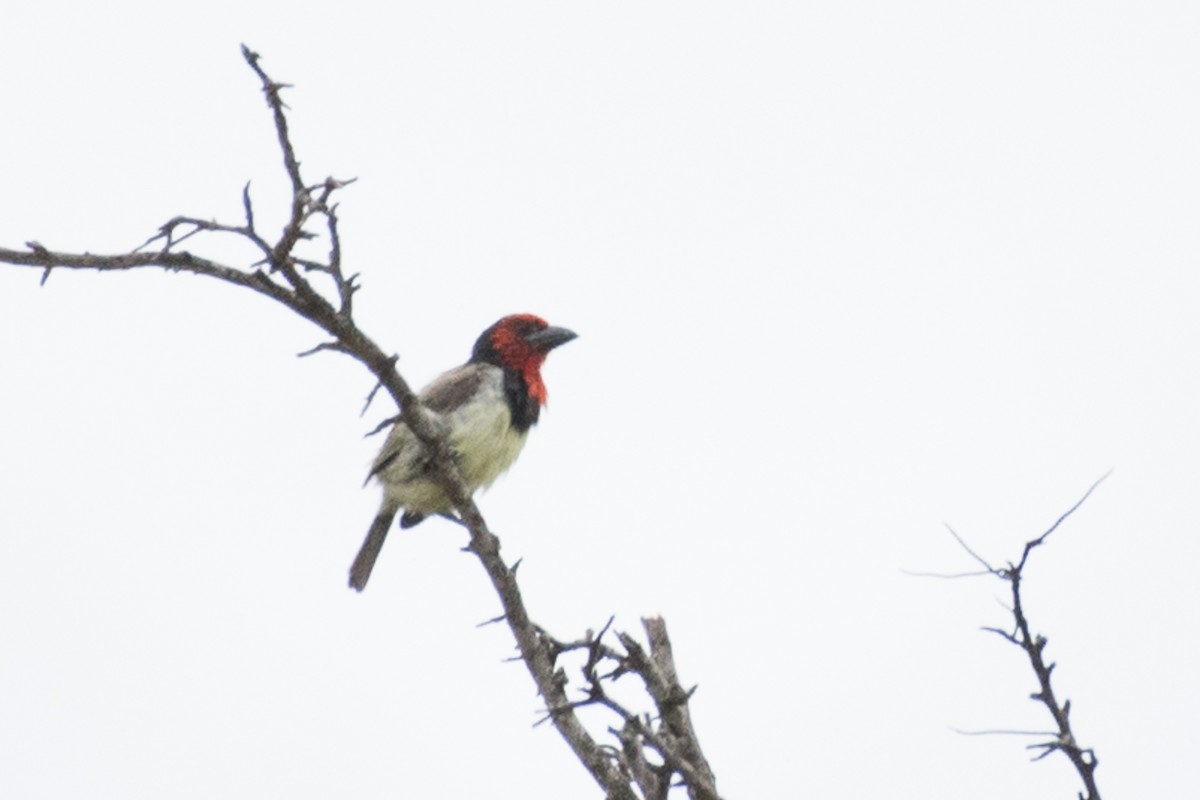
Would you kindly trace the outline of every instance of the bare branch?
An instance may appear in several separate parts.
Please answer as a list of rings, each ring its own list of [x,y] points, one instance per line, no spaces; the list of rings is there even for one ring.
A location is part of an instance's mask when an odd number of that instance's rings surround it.
[[[294,195],[298,196],[303,193],[304,185],[299,169],[299,165],[290,138],[284,105],[280,95],[282,89],[292,87],[288,84],[274,82],[259,66],[260,55],[242,44],[242,56],[261,80],[268,105],[272,111],[280,147],[284,157],[285,169],[291,181]]]
[[[1021,560],[1017,566],[1018,570],[1022,569],[1031,551],[1042,544],[1054,531],[1086,501],[1100,484],[1113,472],[1111,468],[1094,482],[1077,502],[1065,512],[1040,536],[1026,544]]]
[[[379,423],[370,431],[364,434],[364,438],[368,438],[391,428],[401,419],[400,415],[394,415],[383,420]]]
[[[956,733],[966,736],[1012,735],[1027,736],[1053,736],[1053,732],[1039,731],[1006,730],[1004,729],[972,731],[955,728],[950,728]]]
[[[297,354],[297,357],[307,357],[320,352],[329,351],[349,354],[344,346],[337,342],[326,342],[317,345],[310,349]]]
[[[988,632],[994,633],[1014,644],[1020,645],[1020,642],[1014,634],[998,628],[992,627],[982,627],[981,630]]]
[[[991,570],[984,570],[955,573],[943,573],[920,571],[901,569],[900,573],[913,577],[926,577],[942,579],[956,579],[974,577],[979,577],[987,575],[994,574]]]
[[[364,414],[379,390],[386,389],[400,411],[376,427],[375,433],[402,421],[430,453],[431,475],[451,500],[459,516],[444,515],[469,530],[467,549],[479,559],[500,600],[502,612],[480,625],[507,623],[520,656],[533,679],[550,720],[610,800],[637,800],[636,785],[647,800],[666,799],[674,776],[680,776],[694,800],[718,800],[712,772],[702,754],[686,708],[691,694],[679,685],[665,623],[656,617],[643,620],[649,643],[649,655],[631,636],[619,635],[624,653],[602,642],[614,621],[610,618],[600,631],[575,642],[560,643],[531,621],[515,579],[519,561],[509,567],[501,556],[499,539],[493,535],[465,487],[442,427],[428,414],[396,369],[397,356],[385,354],[352,320],[352,306],[358,275],[344,276],[336,193],[355,181],[330,179],[307,185],[290,138],[286,108],[280,93],[289,85],[272,80],[261,67],[259,55],[243,45],[241,54],[258,78],[272,116],[287,178],[292,190],[290,213],[277,241],[270,242],[257,231],[249,182],[241,188],[243,225],[183,215],[172,217],[134,251],[113,255],[55,252],[34,241],[23,251],[0,248],[0,262],[43,269],[42,284],[54,268],[114,271],[150,267],[203,275],[251,290],[284,305],[322,330],[330,339],[298,355],[306,356],[325,351],[347,354],[363,364],[377,379],[363,407]],[[215,234],[245,239],[263,258],[243,267],[221,263],[179,248],[184,241],[202,242]],[[604,685],[632,672],[640,677],[652,698],[658,723],[630,711],[607,695]],[[576,710],[589,705],[603,706],[620,717],[623,725],[615,734],[620,747],[601,746],[579,720]],[[566,672],[556,663],[562,655],[574,652],[584,653],[585,695],[576,701],[568,698]],[[317,238],[320,226],[330,242],[325,260],[295,254],[297,243]]]
[[[374,385],[374,386],[368,394],[365,400],[363,407],[360,412],[360,417],[365,415],[371,404],[376,396],[379,389],[383,388],[383,384],[381,380]],[[393,366],[398,359],[398,355],[393,355],[390,359],[393,364]]]
[[[957,533],[948,523],[944,523],[946,528],[964,550],[975,560],[983,566],[988,573],[995,573],[996,569],[988,562],[976,553]]]
[[[18,266],[30,266],[42,268],[89,269],[104,271],[121,271],[144,267],[154,267],[176,272],[188,272],[215,278],[256,291],[290,307],[294,307],[294,298],[282,287],[275,284],[260,272],[246,272],[194,255],[187,251],[150,253],[134,252],[116,255],[97,255],[89,253],[71,253],[50,251],[39,245],[39,249],[26,252],[0,247],[0,262]]]
[[[1009,610],[1013,617],[1014,628],[1010,631],[995,627],[983,627],[984,631],[992,633],[1021,648],[1026,654],[1039,686],[1039,690],[1031,695],[1031,699],[1044,705],[1054,719],[1057,733],[994,730],[973,732],[958,731],[967,735],[1003,734],[1053,736],[1053,741],[1028,745],[1030,749],[1040,750],[1033,760],[1038,761],[1056,751],[1064,753],[1074,766],[1086,790],[1086,795],[1080,794],[1081,800],[1101,800],[1095,781],[1095,772],[1098,762],[1092,749],[1078,746],[1070,721],[1071,701],[1058,703],[1051,680],[1056,664],[1045,660],[1044,653],[1048,640],[1042,634],[1033,634],[1024,610],[1021,589],[1024,568],[1033,549],[1041,546],[1054,531],[1083,504],[1099,485],[1111,474],[1110,470],[1093,483],[1080,499],[1057,519],[1043,534],[1025,544],[1020,562],[1001,569],[991,567],[979,556],[951,529],[952,535],[975,560],[988,567],[988,572],[1004,580],[1010,585],[1012,605]]]
[[[245,217],[246,222],[245,229],[251,233],[255,232],[254,216],[250,192],[250,181],[247,181],[243,188],[242,198]]]

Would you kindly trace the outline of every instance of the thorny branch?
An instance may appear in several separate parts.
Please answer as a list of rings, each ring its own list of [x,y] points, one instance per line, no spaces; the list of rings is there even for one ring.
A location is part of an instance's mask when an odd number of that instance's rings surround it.
[[[985,731],[963,732],[972,735],[1005,733],[1024,735],[1051,736],[1050,740],[1026,746],[1031,750],[1038,751],[1033,760],[1040,760],[1057,751],[1061,752],[1072,762],[1087,792],[1079,794],[1080,800],[1101,800],[1094,777],[1098,759],[1093,750],[1079,745],[1070,724],[1071,700],[1059,702],[1052,686],[1051,677],[1056,664],[1045,660],[1044,651],[1048,640],[1044,635],[1032,633],[1025,611],[1021,594],[1023,571],[1033,550],[1044,544],[1050,535],[1085,502],[1094,491],[1109,475],[1111,471],[1095,481],[1078,501],[1058,518],[1045,532],[1025,544],[1020,561],[1000,567],[994,566],[973,551],[961,537],[951,529],[951,533],[959,544],[973,559],[984,567],[984,571],[940,576],[951,577],[985,574],[993,575],[1010,584],[1014,628],[1010,630],[985,626],[984,630],[998,635],[1025,651],[1039,684],[1038,690],[1030,698],[1043,704],[1052,716],[1057,730],[1047,734],[1022,731]]]
[[[381,428],[401,419],[433,454],[436,477],[453,501],[471,540],[466,549],[478,556],[501,601],[503,613],[492,622],[506,621],[514,636],[521,660],[525,663],[545,703],[549,719],[611,800],[666,799],[674,775],[682,780],[694,800],[718,800],[712,773],[700,750],[686,707],[691,694],[679,687],[665,623],[657,617],[643,620],[650,647],[648,655],[632,637],[620,634],[621,651],[601,644],[605,632],[568,645],[560,644],[531,621],[515,578],[516,566],[508,567],[500,556],[500,541],[492,534],[466,489],[444,438],[395,367],[396,356],[385,353],[351,318],[357,276],[343,273],[335,193],[354,182],[330,177],[318,183],[305,183],[290,135],[282,92],[290,86],[272,79],[260,66],[260,56],[243,45],[242,56],[258,78],[272,116],[292,195],[288,220],[275,240],[257,228],[249,184],[242,189],[243,222],[228,224],[193,216],[177,216],[167,221],[140,248],[114,255],[56,252],[36,242],[26,242],[26,251],[0,247],[0,263],[43,269],[42,284],[54,269],[90,269],[112,271],[151,267],[206,276],[249,289],[282,304],[322,329],[330,338],[300,355],[331,351],[351,356],[369,369],[378,382],[367,399],[368,405],[380,387],[387,390],[399,408],[398,416],[387,419]],[[181,248],[184,243],[202,241],[202,235],[234,236],[251,244],[261,258],[242,267],[220,263]],[[603,685],[626,674],[639,675],[653,700],[657,715],[638,717],[607,696]],[[623,727],[611,730],[620,747],[601,746],[583,725],[575,709],[596,703],[619,715]],[[565,670],[556,662],[566,652],[586,648],[589,654],[585,674],[589,692],[582,702],[567,698]],[[330,247],[323,261],[296,253],[299,243],[316,239],[325,234]],[[312,283],[319,278],[324,291]]]
[[[641,620],[650,646],[649,654],[633,636],[619,632],[615,634],[620,647],[611,647],[603,641],[614,620],[609,620],[596,635],[589,630],[583,639],[567,643],[557,641],[543,632],[556,661],[561,655],[576,651],[587,653],[581,669],[584,681],[581,698],[560,706],[549,706],[549,714],[541,721],[588,706],[598,706],[613,712],[620,719],[621,727],[608,729],[621,743],[618,759],[623,772],[634,779],[646,799],[667,797],[673,776],[678,775],[693,800],[719,800],[712,771],[700,748],[699,740],[691,723],[688,702],[696,689],[684,690],[678,681],[672,648],[664,620],[659,617],[648,617]],[[654,702],[654,715],[640,715],[629,710],[612,696],[608,688],[625,675],[636,675]]]

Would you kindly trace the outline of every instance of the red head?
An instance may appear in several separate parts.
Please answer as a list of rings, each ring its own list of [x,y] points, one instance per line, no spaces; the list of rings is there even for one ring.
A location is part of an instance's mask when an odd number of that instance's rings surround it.
[[[549,351],[575,338],[577,334],[565,328],[550,326],[540,317],[530,314],[514,314],[502,318],[482,333],[476,342],[470,361],[489,363],[513,372],[523,380],[527,395],[541,405],[546,404],[547,392],[540,374],[540,368]]]

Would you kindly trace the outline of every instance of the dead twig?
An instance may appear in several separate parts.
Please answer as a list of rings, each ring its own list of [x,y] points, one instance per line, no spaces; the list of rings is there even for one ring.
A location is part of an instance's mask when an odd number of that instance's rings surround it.
[[[946,527],[957,542],[975,561],[984,566],[984,571],[952,574],[924,573],[933,577],[958,577],[993,575],[1009,584],[1012,600],[1010,611],[1013,618],[1013,628],[1009,630],[987,625],[981,629],[994,634],[1024,650],[1038,682],[1039,689],[1030,698],[1045,706],[1053,718],[1056,730],[1052,732],[1006,730],[958,731],[964,735],[1012,735],[1049,736],[1051,740],[1028,745],[1028,749],[1041,751],[1032,759],[1038,761],[1057,751],[1061,752],[1071,761],[1085,788],[1086,794],[1080,793],[1081,800],[1101,800],[1094,774],[1099,762],[1093,750],[1078,744],[1070,722],[1070,700],[1059,702],[1052,685],[1051,677],[1056,665],[1046,660],[1044,654],[1048,639],[1040,634],[1033,634],[1024,608],[1021,590],[1024,571],[1032,551],[1043,544],[1091,495],[1111,473],[1111,469],[1094,482],[1077,502],[1061,515],[1047,530],[1025,544],[1019,561],[996,568],[978,554],[951,527]]]

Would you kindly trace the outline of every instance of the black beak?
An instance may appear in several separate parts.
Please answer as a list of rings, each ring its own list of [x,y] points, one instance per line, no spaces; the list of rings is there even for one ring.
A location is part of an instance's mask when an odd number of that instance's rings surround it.
[[[541,352],[547,352],[576,338],[577,334],[570,330],[562,327],[551,326],[524,337],[528,343]]]

